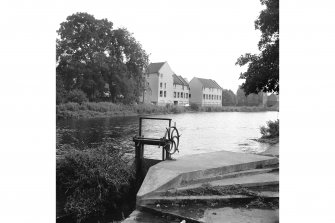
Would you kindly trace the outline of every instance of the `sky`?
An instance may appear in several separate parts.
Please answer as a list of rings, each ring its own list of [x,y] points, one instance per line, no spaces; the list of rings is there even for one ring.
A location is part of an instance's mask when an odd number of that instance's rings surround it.
[[[193,1],[183,0],[146,0],[136,1],[132,0],[114,1],[57,1],[53,12],[56,19],[55,30],[59,29],[60,23],[66,21],[67,16],[77,12],[86,12],[98,19],[105,18],[114,23],[114,28],[125,27],[132,33],[136,40],[140,42],[143,48],[149,55],[150,62],[162,62],[167,61],[174,72],[190,80],[194,77],[213,79],[224,89],[230,89],[236,92],[239,86],[245,80],[239,80],[239,74],[248,68],[234,65],[237,59],[242,54],[259,52],[257,46],[261,34],[259,30],[255,30],[254,23],[263,7],[258,0],[236,0],[232,1],[222,0]]]

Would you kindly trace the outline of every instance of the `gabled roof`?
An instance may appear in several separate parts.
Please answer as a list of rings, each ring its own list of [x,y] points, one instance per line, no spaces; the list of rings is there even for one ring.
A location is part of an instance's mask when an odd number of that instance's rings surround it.
[[[166,62],[159,62],[157,63],[150,63],[147,69],[149,74],[154,73],[158,73],[158,72],[165,63]]]
[[[205,88],[215,88],[223,90],[217,83],[217,82],[211,79],[197,78]]]
[[[173,84],[176,84],[185,86],[189,86],[189,85],[182,76],[179,75],[178,77],[176,74],[173,74]]]
[[[178,76],[180,80],[185,84],[183,85],[189,86],[188,82],[181,76],[180,75]]]

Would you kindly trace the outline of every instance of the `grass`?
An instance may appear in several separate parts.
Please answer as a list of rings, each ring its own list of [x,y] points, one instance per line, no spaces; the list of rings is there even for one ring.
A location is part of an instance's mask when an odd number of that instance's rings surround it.
[[[192,189],[185,190],[173,192],[166,191],[165,196],[196,196],[215,195],[219,195],[223,196],[228,195],[244,195],[248,196],[257,197],[258,193],[255,192],[243,187],[236,185],[224,187],[220,186],[213,186],[209,184],[205,183],[207,184],[204,184],[200,187]]]
[[[127,116],[145,115],[152,114],[175,114],[189,112],[250,112],[273,111],[277,110],[272,108],[256,107],[251,107],[243,106],[239,107],[233,106],[226,106],[218,107],[220,106],[206,107],[200,107],[192,103],[190,107],[176,106],[172,105],[160,106],[149,104],[132,104],[134,105],[117,104],[109,102],[84,102],[80,104],[73,102],[67,102],[69,103],[60,104],[56,106],[56,114],[58,119],[76,118],[74,119],[83,118],[110,117]]]
[[[260,133],[262,134],[261,138],[257,139],[256,141],[264,143],[275,144],[279,142],[279,119],[275,120],[277,121],[268,121],[266,125],[267,126],[261,126],[260,129]]]

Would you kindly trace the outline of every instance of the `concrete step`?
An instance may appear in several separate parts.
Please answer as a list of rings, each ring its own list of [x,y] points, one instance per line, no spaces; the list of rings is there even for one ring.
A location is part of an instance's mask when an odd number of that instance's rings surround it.
[[[219,187],[231,186],[235,185],[240,186],[247,188],[251,187],[256,188],[254,187],[259,187],[271,185],[279,185],[279,174],[275,172],[271,173],[265,173],[254,175],[246,175],[233,178],[229,178],[211,181],[207,182],[210,186],[221,186]],[[202,187],[204,183],[197,183],[189,185],[180,187],[179,187],[175,189],[166,190],[173,193],[176,192],[184,191]]]
[[[122,223],[147,223],[151,222],[160,223],[171,223],[171,221],[162,217],[158,215],[155,215],[149,212],[134,210],[127,219],[123,220]],[[179,223],[181,221],[177,222]]]
[[[185,183],[216,175],[221,175],[241,171],[264,168],[271,165],[277,165],[279,162],[277,158],[243,153],[237,153],[225,151],[219,151],[221,152],[216,152],[201,154],[191,155],[179,158],[178,160],[169,160],[161,162],[151,167],[148,172],[137,195],[137,200],[144,199],[145,197],[153,195],[154,192],[159,191],[166,191],[167,189],[180,187],[181,182]]]
[[[141,205],[136,208],[142,212],[144,212],[149,213],[154,215],[159,216],[164,219],[169,220],[169,222],[182,222],[183,220],[187,222],[188,223],[203,223],[206,221],[199,220],[199,216],[200,218],[204,214],[195,212],[192,208],[188,208],[184,211],[177,210],[174,208],[166,208],[166,209],[152,205]],[[151,221],[149,222],[153,222],[155,221]]]
[[[172,222],[179,222],[183,221],[190,222],[208,222],[219,223],[223,222],[240,223],[250,222],[255,223],[279,223],[279,209],[252,208],[240,207],[230,207],[214,206],[210,207],[200,206],[182,206],[178,205],[174,206],[156,205],[143,205],[139,207],[140,211],[152,214],[171,221]]]
[[[254,196],[243,195],[237,194],[233,194],[235,195],[209,195],[187,196],[154,196],[143,199],[137,204],[140,205],[155,205],[160,204],[158,205],[170,204],[168,205],[175,204],[185,204],[183,205],[190,203],[201,203],[206,205],[207,206],[214,202],[215,203],[219,204],[239,202],[243,202],[251,200],[255,198]],[[270,200],[275,198],[279,198],[279,194],[278,192],[268,191],[261,191],[263,192],[258,192],[257,195],[258,196],[262,197],[263,199]]]
[[[203,178],[197,179],[187,182],[181,182],[181,186],[186,186],[192,184],[202,183],[206,183],[212,181],[223,179],[240,177],[241,176],[254,175],[258,174],[274,172],[278,172],[280,170],[277,168],[266,168],[262,169],[254,169],[250,170],[242,171],[235,172],[221,175],[214,175]]]
[[[270,209],[254,209],[238,208],[222,207],[224,208],[207,209],[203,216],[200,220],[204,222],[219,223],[225,222],[234,223],[249,223],[247,222],[254,223],[279,223],[279,209],[272,210]]]

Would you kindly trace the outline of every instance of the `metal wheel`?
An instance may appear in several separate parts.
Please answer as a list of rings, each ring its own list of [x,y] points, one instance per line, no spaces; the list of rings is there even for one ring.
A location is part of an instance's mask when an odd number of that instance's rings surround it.
[[[167,140],[167,145],[170,145],[165,147],[167,152],[172,155],[173,154],[177,151],[179,152],[178,148],[179,146],[179,140],[180,136],[178,131],[176,127],[168,127],[166,133],[165,132],[165,137]]]

